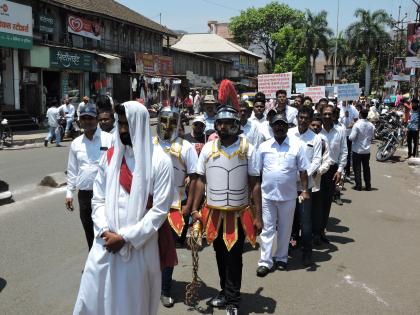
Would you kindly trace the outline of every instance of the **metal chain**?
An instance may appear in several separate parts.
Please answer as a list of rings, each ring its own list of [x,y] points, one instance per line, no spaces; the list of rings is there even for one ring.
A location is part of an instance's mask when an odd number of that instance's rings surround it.
[[[192,262],[193,267],[192,272],[192,282],[186,285],[185,304],[189,306],[193,307],[197,306],[198,302],[198,291],[202,284],[202,280],[198,275],[199,262],[199,258],[198,251],[200,251],[202,238],[201,235],[197,234],[194,228],[191,228],[190,235],[188,239],[188,244],[191,248]]]

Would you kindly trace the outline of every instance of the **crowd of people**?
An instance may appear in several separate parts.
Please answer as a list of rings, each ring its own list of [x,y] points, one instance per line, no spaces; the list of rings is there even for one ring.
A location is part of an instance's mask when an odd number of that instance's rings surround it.
[[[276,270],[288,270],[288,259],[291,251],[301,248],[301,262],[306,269],[315,265],[312,255],[313,247],[330,242],[326,233],[332,201],[341,202],[339,187],[345,179],[350,180],[350,169],[354,172],[354,190],[362,190],[362,167],[365,191],[370,191],[372,187],[369,163],[374,127],[367,119],[369,111],[350,102],[335,103],[323,98],[316,105],[308,98],[298,97],[291,107],[285,90],[277,91],[275,100],[268,100],[263,93],[257,93],[253,102],[239,101],[228,80],[220,89],[218,98],[208,95],[203,98],[203,116],[196,109],[190,134],[185,132],[178,108],[169,106],[162,109],[158,116],[157,135],[152,137],[148,111],[142,104],[132,101],[114,105],[107,96],[99,97],[95,104],[87,103],[80,107],[78,118],[84,133],[72,141],[68,159],[66,208],[74,210],[73,197],[77,190],[81,221],[85,232],[89,253],[83,272],[74,314],[157,314],[159,300],[166,308],[174,305],[171,288],[174,267],[178,264],[176,248],[185,245],[189,226],[200,221],[204,239],[214,247],[220,283],[220,292],[206,302],[209,306],[226,308],[227,314],[237,314],[240,304],[244,242],[248,242],[255,247],[259,234],[260,258],[255,262],[256,276],[265,277]]]

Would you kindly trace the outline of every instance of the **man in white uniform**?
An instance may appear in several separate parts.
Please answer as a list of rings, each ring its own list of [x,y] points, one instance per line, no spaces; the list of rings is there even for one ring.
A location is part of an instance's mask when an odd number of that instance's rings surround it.
[[[275,108],[278,114],[283,114],[286,116],[289,127],[292,127],[297,126],[297,109],[288,105],[287,102],[287,92],[284,90],[280,90],[276,91],[276,106]]]
[[[168,221],[174,232],[176,239],[184,240],[188,227],[188,221],[191,210],[193,199],[194,189],[196,178],[196,168],[198,157],[195,149],[192,144],[178,136],[179,127],[181,122],[179,112],[176,108],[165,107],[160,112],[158,118],[157,135],[153,140],[154,146],[160,146],[171,160],[174,171],[174,192],[172,202],[168,216]],[[170,296],[171,292],[172,278],[174,267],[168,266],[162,270],[162,289],[161,302],[166,307],[172,307],[174,303],[174,299]],[[188,197],[186,195],[186,180],[188,177],[189,183]]]
[[[259,124],[250,120],[249,118],[251,115],[252,110],[250,109],[249,104],[245,101],[240,102],[240,117],[239,115],[241,125],[241,129],[243,132],[240,136],[245,136],[248,140],[254,147],[257,150],[259,146],[264,140],[263,136],[259,130]]]
[[[59,111],[63,114],[66,119],[65,137],[68,137],[68,135],[72,127],[73,121],[74,121],[75,109],[73,105],[69,103],[69,99],[66,95],[66,97],[64,97],[63,104],[59,107]]]
[[[261,254],[257,270],[257,276],[264,277],[276,266],[282,270],[287,270],[288,252],[288,246],[291,234],[296,198],[298,197],[297,190],[297,178],[299,172],[302,188],[302,192],[299,197],[303,202],[309,199],[310,195],[308,189],[308,179],[307,170],[310,166],[303,148],[300,141],[295,137],[290,138],[287,136],[288,126],[288,122],[285,114],[277,114],[270,120],[270,125],[273,130],[274,137],[260,145],[258,152],[259,169],[262,173],[262,207],[263,229],[260,236],[261,240]],[[272,251],[277,230],[277,249],[273,258]]]
[[[254,107],[253,112],[250,118],[250,120],[257,123],[261,125],[262,124],[267,121],[265,114],[265,108],[266,98],[264,93],[260,92],[257,92],[255,96],[254,101]]]
[[[94,197],[92,201],[95,239],[87,260],[73,314],[112,315],[118,314],[131,315],[157,315],[161,286],[161,274],[158,244],[158,230],[166,219],[172,201],[173,191],[173,169],[170,160],[160,147],[153,147],[148,112],[144,106],[140,106],[138,102],[131,101],[116,107],[118,131],[114,140],[114,147],[107,152],[106,158],[102,159],[99,168],[99,172],[94,184]],[[153,201],[148,203],[152,196]]]
[[[58,128],[58,122],[60,117],[59,113],[59,109],[55,106],[57,105],[53,103],[49,109],[48,109],[46,114],[48,122],[49,127],[49,131],[47,136],[44,141],[44,146],[46,147],[48,146],[48,142],[55,138],[56,145],[57,147],[61,147],[61,135]]]

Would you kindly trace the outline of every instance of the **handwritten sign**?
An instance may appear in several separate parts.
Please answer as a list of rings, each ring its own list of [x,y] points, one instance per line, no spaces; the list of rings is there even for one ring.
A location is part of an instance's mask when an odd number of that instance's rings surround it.
[[[337,97],[339,101],[358,100],[360,95],[360,91],[358,82],[354,84],[341,84],[337,85]]]
[[[267,98],[275,98],[276,91],[281,89],[286,90],[288,98],[291,96],[292,82],[292,71],[287,73],[283,73],[269,74],[258,75],[258,91],[264,93]]]
[[[325,86],[315,86],[313,87],[307,87],[304,94],[306,96],[311,97],[311,98],[314,103],[318,102],[321,98],[325,98]]]

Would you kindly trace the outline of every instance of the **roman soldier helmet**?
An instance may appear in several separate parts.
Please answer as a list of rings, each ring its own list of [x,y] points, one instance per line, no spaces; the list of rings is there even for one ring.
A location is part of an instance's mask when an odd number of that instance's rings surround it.
[[[168,106],[161,109],[158,115],[157,135],[160,140],[168,141],[172,142],[174,140],[178,137],[178,132],[180,125],[180,115],[178,107],[172,107]]]

